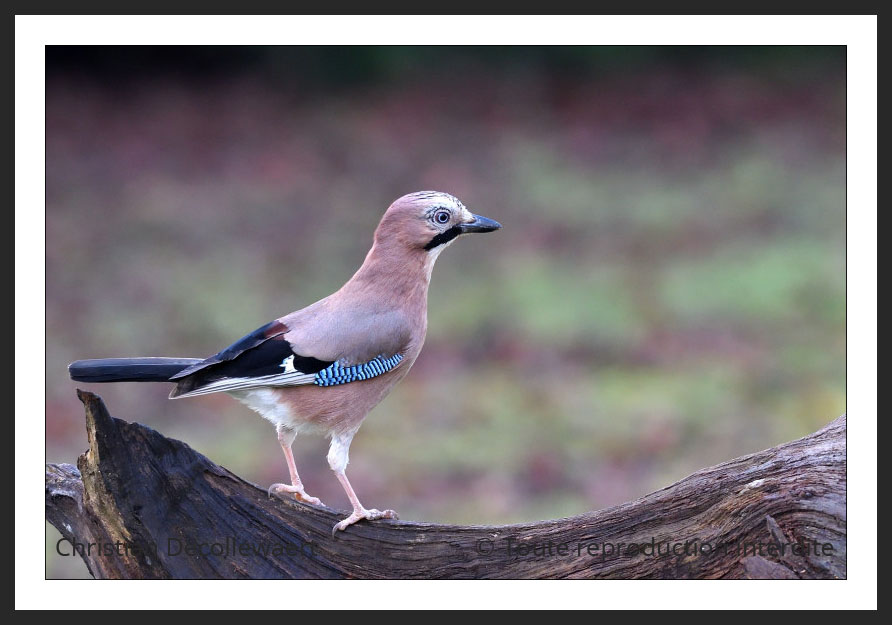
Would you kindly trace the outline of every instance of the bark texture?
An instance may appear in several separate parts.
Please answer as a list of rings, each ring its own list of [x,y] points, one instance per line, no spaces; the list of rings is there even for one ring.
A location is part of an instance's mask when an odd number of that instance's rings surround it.
[[[670,486],[626,504],[563,519],[504,526],[451,526],[402,521],[364,521],[333,537],[330,529],[346,513],[268,497],[265,490],[222,468],[180,441],[169,439],[150,428],[111,417],[102,400],[92,393],[77,391],[85,406],[89,448],[76,464],[46,464],[46,517],[66,538],[65,549],[77,548],[95,578],[846,578],[846,416],[842,416],[810,436],[701,470]]]

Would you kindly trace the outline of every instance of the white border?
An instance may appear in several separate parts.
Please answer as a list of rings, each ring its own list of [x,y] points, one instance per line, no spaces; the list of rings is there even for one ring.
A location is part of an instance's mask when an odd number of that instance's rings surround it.
[[[16,322],[15,385],[15,608],[213,607],[218,608],[483,608],[720,607],[794,608],[876,607],[876,481],[876,403],[877,79],[877,16],[420,16],[15,16],[15,316]],[[253,582],[239,585],[237,593],[225,591],[235,582],[170,582],[149,588],[146,582],[124,582],[88,590],[84,582],[44,580],[44,526],[39,465],[44,457],[44,424],[20,398],[44,395],[43,380],[32,372],[44,370],[42,343],[36,342],[33,327],[43,317],[45,256],[44,235],[44,44],[527,44],[831,44],[848,46],[848,390],[852,420],[848,433],[849,482],[848,580],[843,582],[599,582],[360,582],[347,585],[328,582]],[[55,605],[50,598],[72,597]]]

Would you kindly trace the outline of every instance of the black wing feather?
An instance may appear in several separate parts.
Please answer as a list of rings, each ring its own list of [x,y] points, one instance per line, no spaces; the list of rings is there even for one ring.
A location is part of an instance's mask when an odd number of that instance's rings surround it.
[[[223,350],[193,366],[186,368],[170,378],[172,380],[178,380],[191,375],[200,370],[234,359],[246,351],[256,347],[273,338],[283,335],[289,329],[279,321],[273,321],[261,327],[242,338]]]
[[[170,378],[178,384],[172,396],[175,397],[200,388],[212,382],[228,378],[248,378],[266,376],[284,372],[283,361],[292,356],[295,370],[308,374],[317,373],[333,363],[293,353],[290,343],[283,336],[288,328],[277,320],[254,331],[220,352],[199,363],[180,372]]]

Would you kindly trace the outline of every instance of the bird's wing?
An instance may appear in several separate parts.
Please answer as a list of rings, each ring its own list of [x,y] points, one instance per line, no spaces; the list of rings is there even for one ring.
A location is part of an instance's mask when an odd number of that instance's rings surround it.
[[[271,339],[278,338],[288,331],[287,326],[277,320],[261,327],[240,339],[228,347],[214,355],[184,369],[169,379],[174,381],[188,377],[199,371],[234,360],[249,350],[259,347]]]
[[[171,394],[171,398],[178,398],[264,387],[279,387],[311,384],[326,387],[364,380],[381,375],[398,366],[403,357],[392,341],[377,341],[366,333],[364,341],[357,341],[356,332],[348,328],[353,327],[364,328],[344,323],[343,317],[310,312],[303,317],[285,318],[272,322],[251,333],[217,354],[180,372],[170,379],[178,384]],[[357,342],[363,342],[361,353],[356,352]],[[289,340],[294,335],[307,340]]]

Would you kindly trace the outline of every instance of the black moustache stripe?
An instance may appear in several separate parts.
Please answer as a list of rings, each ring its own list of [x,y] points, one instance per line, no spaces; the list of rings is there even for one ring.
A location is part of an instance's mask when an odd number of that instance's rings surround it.
[[[430,250],[446,243],[452,240],[461,234],[462,234],[462,230],[460,226],[453,226],[447,230],[434,236],[424,248],[426,250]]]

